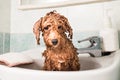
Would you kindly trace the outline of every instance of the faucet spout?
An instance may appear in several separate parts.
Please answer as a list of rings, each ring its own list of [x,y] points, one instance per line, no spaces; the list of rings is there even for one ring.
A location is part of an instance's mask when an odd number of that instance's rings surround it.
[[[90,42],[90,46],[86,47],[88,48],[95,49],[100,49],[101,48],[100,45],[100,38],[97,36],[93,36],[86,39],[80,40],[79,39],[78,43],[85,42],[85,41],[89,41]]]
[[[93,36],[79,41],[77,42],[80,43],[85,41],[89,41],[90,42],[90,46],[89,46],[85,48],[80,48],[77,50],[78,54],[82,54],[86,53],[90,54],[90,56],[94,57],[98,57],[102,56],[102,52],[100,44],[100,37],[96,36]]]

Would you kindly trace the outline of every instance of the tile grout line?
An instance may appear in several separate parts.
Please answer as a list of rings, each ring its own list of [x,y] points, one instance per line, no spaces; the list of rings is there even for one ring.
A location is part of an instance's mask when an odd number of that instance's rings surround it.
[[[5,51],[4,46],[5,42],[4,44],[5,38],[5,33],[3,33],[3,55],[4,53],[4,49]]]

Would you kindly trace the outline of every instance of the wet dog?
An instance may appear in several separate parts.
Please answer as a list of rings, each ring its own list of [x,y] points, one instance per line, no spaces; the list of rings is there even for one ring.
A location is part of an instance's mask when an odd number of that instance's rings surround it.
[[[69,23],[67,18],[62,15],[61,15],[55,11],[52,11],[48,13],[43,17],[40,18],[42,19],[40,19],[34,24],[33,31],[36,37],[37,43],[38,44],[40,44],[40,32],[42,32],[42,35],[46,46],[46,50],[43,52],[43,56],[45,57],[44,67],[43,68],[44,70],[53,71],[75,71],[80,70],[80,66],[79,59],[77,55],[77,51],[75,50],[77,50],[72,43],[71,38],[72,40],[72,36],[73,34],[72,29]]]

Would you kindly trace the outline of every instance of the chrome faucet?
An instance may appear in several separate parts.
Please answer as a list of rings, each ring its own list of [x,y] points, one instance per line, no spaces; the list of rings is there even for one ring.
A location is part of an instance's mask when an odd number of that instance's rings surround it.
[[[78,41],[78,43],[84,42],[85,41],[89,41],[90,42],[90,46],[89,46],[85,48],[80,48],[76,51],[80,54],[82,54],[86,53],[90,54],[90,56],[94,57],[98,57],[102,56],[102,52],[100,42],[100,37],[96,36],[91,36],[93,37],[90,37],[86,39]]]
[[[89,41],[90,42],[90,46],[86,47],[88,48],[83,48],[85,49],[89,48],[87,49],[101,49],[100,44],[100,37],[96,36],[91,36],[93,37],[90,37],[86,39],[78,41],[78,43],[84,42],[85,41]]]

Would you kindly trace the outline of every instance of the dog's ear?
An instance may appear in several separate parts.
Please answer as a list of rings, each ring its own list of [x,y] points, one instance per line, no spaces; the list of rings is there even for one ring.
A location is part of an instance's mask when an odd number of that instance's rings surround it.
[[[60,17],[60,21],[61,19],[64,24],[64,26],[63,26],[66,33],[68,33],[68,37],[71,39],[72,39],[73,33],[72,29],[69,23],[67,18],[61,15]]]
[[[71,40],[72,39],[73,33],[72,29],[67,19],[65,23],[66,28],[66,32],[70,33],[68,35],[68,36]]]
[[[40,18],[34,25],[33,30],[33,34],[34,32],[37,42],[37,44],[40,45],[40,33],[42,29],[42,18]]]

